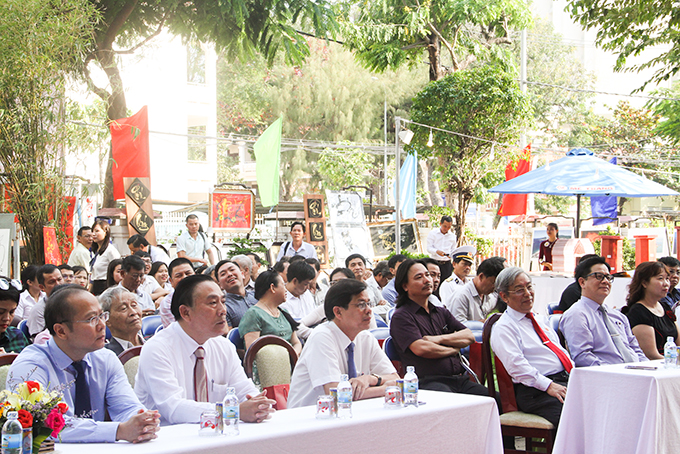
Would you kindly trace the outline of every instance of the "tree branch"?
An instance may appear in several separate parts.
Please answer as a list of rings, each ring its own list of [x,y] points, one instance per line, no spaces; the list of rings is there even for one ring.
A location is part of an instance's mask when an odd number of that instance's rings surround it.
[[[163,16],[161,20],[157,29],[150,35],[142,41],[138,43],[132,47],[126,50],[120,50],[114,52],[117,54],[132,54],[138,49],[149,42],[154,38],[159,35],[163,28],[164,24],[170,13],[166,12]]]
[[[90,71],[88,66],[91,61],[95,59],[95,53],[93,52],[88,55],[85,60],[84,63],[83,71],[88,88],[98,96],[104,101],[108,103],[108,101],[110,94],[106,90],[95,85],[94,81],[92,80]]]
[[[120,30],[133,11],[139,0],[129,0],[121,9],[110,24],[105,33],[102,40],[98,43],[97,43],[100,50],[111,50],[114,42]]]
[[[449,52],[455,67],[456,61],[453,48],[451,44],[448,42],[431,22],[428,23],[428,28],[439,37],[439,39],[442,41]]]

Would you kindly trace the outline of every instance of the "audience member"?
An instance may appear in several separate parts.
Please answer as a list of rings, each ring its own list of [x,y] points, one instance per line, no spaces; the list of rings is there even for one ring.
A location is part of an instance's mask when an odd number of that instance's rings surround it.
[[[488,396],[488,390],[483,386],[471,381],[460,355],[460,349],[468,346],[475,342],[474,334],[460,322],[456,320],[446,308],[437,306],[428,301],[432,291],[432,280],[426,267],[421,262],[409,259],[401,264],[395,278],[395,287],[399,293],[396,309],[390,321],[390,333],[403,363],[407,365],[414,365],[421,389]]]
[[[78,265],[73,266],[74,276],[74,282],[82,287],[87,288],[89,284],[89,274],[86,268]]]
[[[309,243],[303,241],[304,235],[305,237],[306,228],[303,222],[296,221],[291,224],[290,236],[291,234],[291,240],[283,243],[277,256],[277,261],[281,260],[282,257],[287,256],[297,256],[299,255],[305,258],[318,258],[315,247]]]
[[[211,244],[207,236],[203,231],[197,216],[193,214],[189,214],[186,219],[186,224],[187,230],[177,237],[176,241],[178,257],[185,257],[189,259],[195,267],[202,265],[209,265],[216,262],[214,251],[211,248]],[[206,260],[206,254],[209,259]]]
[[[496,306],[497,298],[494,292],[494,284],[497,276],[505,268],[505,258],[499,257],[492,257],[483,261],[479,266],[477,270],[477,275],[469,282],[464,285],[454,296],[449,309],[456,319],[461,322],[472,320],[484,321],[488,315]]]
[[[116,286],[121,282],[122,278],[122,258],[118,258],[111,261],[108,265],[106,282],[107,288],[110,288]]]
[[[177,258],[172,260],[168,268],[169,277],[169,281],[173,289],[161,302],[159,312],[163,326],[167,328],[175,319],[171,311],[171,303],[174,290],[182,279],[195,273],[192,262],[186,258]]]
[[[270,406],[276,402],[266,398],[265,394],[258,394],[258,390],[246,376],[234,345],[222,335],[227,331],[226,308],[223,302],[223,291],[208,275],[194,275],[182,279],[176,287],[173,295],[171,310],[178,323],[173,323],[148,340],[141,352],[135,388],[135,392],[143,403],[160,411],[165,424],[198,423],[202,412],[215,410],[215,402],[221,402],[225,396],[227,387],[234,387],[240,402],[240,419],[246,422],[262,422],[274,411]]]
[[[142,250],[138,250],[133,255],[142,259],[145,265],[144,273],[145,271],[144,281],[139,286],[139,290],[143,291],[148,294],[149,294],[152,300],[158,306],[163,297],[164,297],[170,292],[162,287],[152,275],[150,275],[153,265],[149,253]]]
[[[293,318],[286,310],[278,307],[285,301],[286,293],[285,285],[278,272],[272,270],[262,272],[255,283],[255,290],[254,297],[258,302],[246,311],[239,324],[239,334],[244,339],[246,351],[254,341],[265,335],[274,335],[282,338],[291,344],[299,356],[302,349],[302,345],[295,332],[299,324]]]
[[[20,353],[25,347],[29,345],[29,341],[19,329],[10,325],[13,320],[15,311],[19,303],[22,286],[18,280],[11,280],[5,277],[0,276],[0,353]]]
[[[304,261],[314,268],[315,272],[315,276],[310,283],[308,288],[310,292],[314,297],[315,303],[317,306],[322,305],[327,291],[329,287],[327,283],[325,283],[321,277],[321,268],[320,263],[317,259],[313,258],[306,258]]]
[[[251,276],[252,266],[252,260],[245,255],[236,255],[231,258],[231,261],[237,264],[241,271],[243,278],[244,287],[246,291],[254,292],[255,288],[255,283]]]
[[[109,223],[103,219],[98,219],[93,226],[93,238],[94,242],[92,246],[94,255],[91,267],[92,271],[92,278],[91,291],[95,296],[100,294],[109,286],[107,282],[107,276],[110,262],[121,257],[120,253],[110,241],[111,231]]]
[[[21,281],[24,289],[21,294],[19,302],[13,317],[19,320],[27,319],[33,307],[40,301],[46,299],[46,295],[41,289],[37,276],[37,272],[40,268],[35,265],[28,265],[21,273]]]
[[[227,310],[227,320],[229,328],[235,328],[239,326],[241,319],[248,309],[257,303],[253,293],[245,290],[243,275],[237,263],[227,260],[222,260],[217,264],[215,273],[218,279],[219,285],[225,293],[225,302]]]
[[[127,244],[132,255],[139,250],[149,253],[152,262],[164,262],[167,266],[170,262],[170,258],[165,250],[161,247],[151,245],[145,237],[139,234],[135,234],[128,239]]]
[[[68,263],[71,266],[81,266],[89,271],[91,266],[92,254],[90,250],[93,242],[93,236],[92,229],[88,226],[82,226],[77,233],[77,240],[75,243],[74,248],[69,256]]]
[[[150,276],[155,279],[159,286],[164,289],[168,291],[168,294],[172,290],[172,286],[169,281],[169,273],[168,266],[163,262],[154,262],[149,273]]]
[[[580,262],[576,269],[576,278],[582,289],[582,297],[560,319],[560,329],[566,340],[570,354],[576,366],[595,366],[605,364],[627,363],[647,360],[631,330],[627,317],[616,310],[607,310],[604,301],[610,293],[613,277],[610,273],[610,266],[603,257],[596,256]]]
[[[650,360],[663,359],[664,355],[664,346],[668,337],[672,337],[677,343],[678,337],[678,328],[675,315],[663,299],[667,295],[670,284],[666,265],[661,262],[643,262],[637,266],[629,287],[629,293],[627,297],[627,306],[623,308],[626,312],[633,333],[637,339],[641,349]]]
[[[395,288],[395,278],[392,278],[385,286],[382,290],[382,294],[384,299],[392,306],[394,306],[396,302],[398,296],[398,292]],[[400,254],[396,254],[388,260],[389,271],[392,276],[396,276],[397,270],[402,262],[403,262],[408,258],[404,255]]]
[[[454,295],[468,282],[468,276],[471,272],[471,268],[474,263],[474,258],[476,254],[476,248],[473,246],[462,246],[453,251],[453,274],[447,279],[442,282],[439,292],[441,302],[449,308],[452,303]]]
[[[372,271],[372,276],[365,281],[367,285],[372,287],[376,290],[382,293],[383,289],[387,284],[394,276],[390,273],[389,266],[387,261],[382,261],[377,263]]]
[[[64,284],[69,284],[74,283],[74,272],[72,267],[66,264],[63,264],[58,266],[58,268],[61,272]]]
[[[432,259],[435,260],[440,268],[440,274],[444,280],[451,276],[453,269],[451,261],[451,255],[456,246],[457,241],[456,236],[451,230],[453,219],[449,216],[443,216],[440,221],[440,227],[437,229],[432,229],[427,236],[427,251]]]
[[[566,394],[568,380],[573,364],[567,353],[561,346],[557,335],[541,317],[535,317],[531,311],[534,303],[534,292],[531,279],[528,274],[518,267],[509,267],[500,272],[495,282],[495,288],[499,295],[507,304],[507,308],[493,328],[490,343],[494,353],[499,358],[515,384],[516,401],[519,409],[524,412],[539,415],[551,422],[554,426],[558,426],[563,404]]]
[[[432,280],[432,293],[429,298],[432,303],[438,306],[442,306],[440,299],[436,295],[441,283],[440,268],[436,262],[436,261],[430,258],[425,258],[420,261],[426,266]]]
[[[362,282],[365,282],[364,276],[366,275],[366,259],[360,254],[352,254],[345,259],[345,266],[353,272],[356,279]],[[367,286],[366,291],[369,296],[370,301],[373,312],[381,315],[386,315],[387,312],[391,307],[382,296],[382,292],[374,289],[373,287]]]
[[[543,271],[549,271],[553,269],[553,263],[552,250],[558,238],[559,228],[556,223],[548,223],[546,231],[547,231],[548,239],[541,242],[539,250],[539,264],[543,266]]]
[[[554,313],[562,313],[566,312],[569,308],[581,298],[581,286],[576,278],[575,281],[566,287],[561,296],[559,304],[557,309]],[[592,257],[600,257],[596,254],[586,254],[580,258],[578,263]],[[576,268],[574,272],[576,275]]]
[[[37,277],[40,288],[45,294],[45,298],[38,301],[31,310],[28,316],[27,325],[31,336],[35,336],[46,328],[45,324],[44,315],[46,298],[49,297],[54,288],[63,284],[63,278],[58,268],[55,265],[47,264],[40,267],[37,272]]]
[[[106,324],[111,334],[111,340],[104,346],[118,355],[131,347],[143,345],[144,340],[141,334],[142,322],[142,310],[137,301],[137,296],[133,293],[124,288],[118,287],[113,287],[108,289],[99,296],[98,299],[103,311],[110,314]]]
[[[256,280],[260,272],[263,263],[261,258],[256,254],[251,252],[246,254],[251,260],[252,264],[251,273],[251,278],[254,282]]]
[[[145,279],[145,265],[142,259],[136,256],[132,255],[124,258],[123,260],[121,273],[122,279],[118,285],[119,288],[123,288],[133,293],[137,296],[137,302],[144,316],[154,314],[156,310],[156,306],[151,298],[149,294],[139,288],[141,284]]]
[[[326,317],[330,322],[316,328],[309,338],[293,373],[291,381],[288,404],[291,408],[308,405],[314,405],[318,396],[329,393],[330,388],[337,386],[341,374],[348,374],[353,391],[353,400],[384,396],[386,385],[393,385],[398,376],[394,367],[379,346],[374,336],[367,330],[373,317],[365,283],[354,279],[346,279],[335,284],[328,291],[324,305]]]
[[[74,284],[61,287],[49,296],[45,308],[45,320],[52,338],[43,345],[30,345],[13,362],[8,375],[8,389],[14,389],[26,379],[34,380],[55,389],[62,388],[68,409],[65,415],[66,425],[59,437],[62,442],[68,443],[129,441],[140,442],[154,439],[159,428],[159,414],[154,411],[146,411],[133,392],[121,363],[111,351],[103,348],[105,343],[105,322],[108,318],[108,313],[102,311],[96,298],[80,286]]]
[[[310,283],[316,276],[314,268],[303,260],[290,263],[287,271],[286,300],[280,307],[287,310],[295,319],[303,318],[317,307],[313,295],[308,290]]]
[[[658,261],[665,264],[669,275],[669,289],[667,295],[661,300],[669,306],[676,316],[680,315],[680,310],[678,310],[678,303],[680,303],[680,289],[676,288],[680,280],[680,260],[674,257],[669,256],[658,259]]]

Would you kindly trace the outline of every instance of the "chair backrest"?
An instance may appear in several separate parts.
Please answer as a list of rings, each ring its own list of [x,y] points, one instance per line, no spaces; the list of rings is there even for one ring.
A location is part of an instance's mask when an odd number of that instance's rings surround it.
[[[494,369],[492,365],[492,353],[490,345],[490,339],[493,326],[503,314],[497,313],[490,316],[485,322],[483,331],[482,354],[482,358],[484,370],[488,378],[487,382],[487,386],[490,396],[495,398],[496,394],[496,384],[498,387],[498,392],[500,396],[503,413],[513,411],[517,411],[517,407],[512,379],[499,359],[495,356],[495,374],[493,373]]]
[[[559,302],[554,302],[552,303],[548,303],[547,308],[548,314],[551,315],[555,314],[558,306],[559,306]],[[558,312],[556,313],[560,313],[562,312]]]
[[[160,315],[152,315],[142,318],[142,334],[145,339],[154,335],[158,326],[162,326],[162,323]]]
[[[395,311],[395,309],[393,306],[392,308],[388,310],[387,315],[387,319],[390,321]]]
[[[383,327],[378,327],[380,328],[372,329],[370,330],[371,334],[378,340],[385,339],[389,337],[390,337],[390,332],[389,328]]]
[[[384,321],[380,315],[374,314],[375,321],[378,328],[387,328],[388,326],[388,324]]]
[[[141,353],[142,346],[135,346],[121,352],[118,356],[119,359],[123,365],[126,375],[131,386],[134,388],[135,383],[135,379],[139,363],[139,357]]]
[[[9,365],[11,365],[15,359],[19,355],[16,353],[6,353],[0,355],[0,366]]]
[[[240,335],[237,327],[231,329],[228,334],[228,339],[234,344],[236,348],[241,350],[245,350],[245,345],[243,340]]]
[[[260,381],[262,387],[266,387],[278,384],[289,384],[292,371],[298,359],[298,356],[291,344],[284,339],[273,335],[266,335],[258,338],[252,343],[246,353],[244,360],[244,369],[248,377],[252,379],[253,371],[253,364],[257,362]]]
[[[164,329],[164,327],[161,323],[161,325],[159,325],[156,329],[154,333],[154,335],[159,333],[160,331]]]
[[[30,342],[31,338],[29,330],[27,323],[27,319],[25,319],[20,321],[17,327],[20,331],[21,330],[25,337],[26,337]]]
[[[0,366],[0,390],[5,390],[6,388],[6,381],[11,365],[2,365],[4,366]]]
[[[382,348],[384,352],[388,357],[391,361],[400,377],[403,377],[405,373],[405,369],[402,362],[399,354],[392,338],[388,337],[384,340]]]
[[[554,313],[548,317],[549,323],[552,329],[557,333],[560,343],[562,347],[568,350],[568,346],[564,335],[559,328],[560,321],[563,313]]]

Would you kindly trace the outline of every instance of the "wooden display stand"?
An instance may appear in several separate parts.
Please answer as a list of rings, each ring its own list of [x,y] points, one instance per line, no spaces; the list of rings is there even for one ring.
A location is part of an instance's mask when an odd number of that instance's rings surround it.
[[[601,236],[601,255],[611,267],[611,273],[614,273],[623,271],[623,253],[622,249],[623,245],[623,237],[619,236]]]
[[[641,263],[649,261],[656,261],[656,235],[642,235],[638,236],[634,236],[636,242],[635,245],[635,259],[636,267]]]
[[[150,191],[150,179],[138,177],[131,178],[125,177],[123,179],[125,191],[126,209],[129,236],[139,233],[152,245],[156,246],[156,237],[153,216],[153,206]]]
[[[304,206],[306,229],[306,240],[314,246],[316,250],[318,258],[322,267],[328,267],[328,241],[326,231],[326,224],[325,207],[323,195],[319,194],[304,194]]]

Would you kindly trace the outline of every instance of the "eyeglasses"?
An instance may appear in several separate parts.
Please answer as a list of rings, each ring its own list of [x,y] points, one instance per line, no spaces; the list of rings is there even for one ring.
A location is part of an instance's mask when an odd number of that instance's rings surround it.
[[[533,293],[534,290],[533,285],[530,284],[525,287],[520,287],[508,292],[510,294],[518,296],[522,296],[526,293]]]
[[[144,279],[146,275],[145,273],[136,274],[134,273],[129,273],[130,277],[135,280],[144,280]]]
[[[104,322],[105,324],[109,319],[110,314],[107,310],[107,312],[102,312],[101,314],[97,315],[85,320],[76,320],[72,322],[79,323],[89,323],[92,327],[96,327],[100,320]],[[69,321],[64,320],[66,321],[62,321],[62,323],[68,323]]]
[[[23,287],[20,281],[16,279],[9,280],[9,279],[4,278],[0,278],[0,290],[4,291],[9,290],[10,286],[10,285],[16,289],[17,290],[22,291]]]
[[[367,302],[361,302],[363,303],[358,303],[354,305],[358,309],[362,311],[367,309],[369,307],[369,303]]]
[[[614,279],[614,276],[610,274],[606,274],[598,272],[594,272],[589,274],[585,277],[587,278],[593,276],[597,281],[602,282],[604,278],[605,279],[610,283],[612,283]]]

